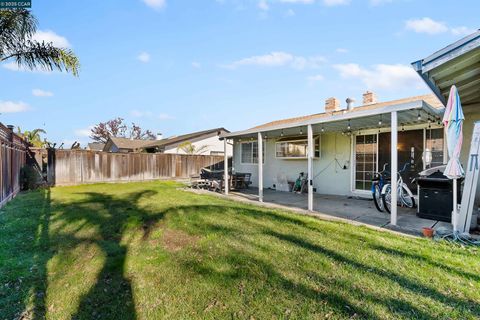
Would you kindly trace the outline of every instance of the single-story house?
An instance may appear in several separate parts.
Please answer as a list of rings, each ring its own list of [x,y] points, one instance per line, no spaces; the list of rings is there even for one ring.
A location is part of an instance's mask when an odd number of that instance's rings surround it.
[[[166,139],[157,139],[156,141],[152,141],[143,148],[149,152],[159,152],[164,153],[185,154],[190,153],[182,148],[182,144],[190,143],[194,150],[192,153],[204,155],[224,155],[224,147],[223,142],[219,140],[219,135],[231,132],[223,128],[215,128],[213,129],[205,130],[168,138]],[[227,155],[231,156],[232,152],[231,145],[227,150]]]
[[[357,107],[351,103],[352,99],[346,99],[350,103],[342,107],[338,99],[330,98],[325,101],[325,112],[316,114],[270,122],[247,130],[229,133],[221,136],[233,143],[233,171],[251,173],[253,187],[277,189],[285,180],[294,182],[302,171],[308,174],[308,178],[312,193],[367,197],[371,197],[371,180],[375,172],[381,171],[385,164],[392,165],[392,131],[397,133],[398,148],[394,150],[398,153],[397,167],[401,168],[405,163],[409,163],[409,169],[404,175],[404,180],[408,181],[426,168],[443,164],[446,160],[446,151],[443,130],[440,121],[444,109],[440,101],[433,95],[418,96],[380,103],[373,92],[368,91],[363,94],[363,104]],[[309,153],[309,139],[313,150]],[[263,148],[262,156],[258,151]],[[260,157],[264,158],[259,166]]]
[[[152,140],[132,139],[120,137],[110,137],[105,144],[103,151],[108,152],[120,153],[141,152],[145,146],[154,141]]]
[[[224,144],[219,140],[219,136],[230,132],[224,128],[215,128],[173,137],[165,138],[159,133],[156,140],[146,140],[122,138],[110,138],[104,146],[103,151],[110,152],[137,152],[144,151],[154,153],[164,153],[183,154],[192,153],[204,155],[224,155]],[[181,146],[188,143],[192,150],[190,152]],[[231,157],[232,151],[232,146],[227,147],[227,155]]]
[[[263,188],[276,188],[285,181],[294,181],[302,171],[308,174],[308,209],[313,211],[313,193],[371,197],[370,188],[373,174],[382,170],[384,164],[388,164],[392,172],[397,172],[407,163],[409,168],[402,176],[406,183],[424,169],[444,164],[449,161],[441,122],[450,85],[456,84],[459,89],[465,112],[464,133],[464,146],[462,152],[462,164],[466,166],[466,153],[470,145],[473,122],[480,120],[480,31],[435,53],[429,57],[412,64],[435,94],[419,96],[384,102],[378,102],[373,92],[365,92],[361,106],[355,107],[351,99],[347,99],[347,106],[341,107],[338,98],[326,99],[325,112],[306,116],[275,121],[244,130],[221,135],[225,146],[233,143],[233,158],[232,171],[251,173],[253,185],[257,187],[259,200],[263,201]],[[397,225],[397,207],[393,206],[391,212],[391,225]],[[392,191],[392,203],[397,203],[397,194]],[[392,174],[392,185],[396,185],[397,176]]]
[[[87,150],[98,151],[103,151],[104,147],[105,147],[105,143],[99,142],[93,142],[88,144],[86,148]]]

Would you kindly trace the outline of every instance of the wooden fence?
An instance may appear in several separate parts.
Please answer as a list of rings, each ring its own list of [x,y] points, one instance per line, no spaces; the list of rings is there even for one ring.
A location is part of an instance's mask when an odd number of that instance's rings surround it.
[[[195,155],[162,154],[138,153],[110,153],[86,150],[48,150],[48,157],[49,183],[55,185],[74,185],[87,183],[141,181],[161,179],[173,179],[186,178],[200,173],[201,168],[208,167],[215,169],[223,169],[223,156]]]
[[[21,169],[26,164],[26,157],[27,147],[24,141],[11,130],[0,123],[0,173],[1,171],[0,180],[0,207],[2,206],[16,195],[20,191],[21,185],[20,177]]]

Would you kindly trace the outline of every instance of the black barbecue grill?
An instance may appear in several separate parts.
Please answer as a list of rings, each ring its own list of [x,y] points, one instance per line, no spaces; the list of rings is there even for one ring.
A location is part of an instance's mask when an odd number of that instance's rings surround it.
[[[442,166],[437,168],[433,168],[420,173],[420,177],[417,179],[419,191],[418,194],[418,207],[417,216],[424,218],[449,222],[451,222],[451,216],[453,208],[453,184],[452,180],[446,177],[443,173],[445,166]],[[460,188],[458,188],[458,195],[457,199],[461,199]],[[461,183],[461,179],[456,180]]]

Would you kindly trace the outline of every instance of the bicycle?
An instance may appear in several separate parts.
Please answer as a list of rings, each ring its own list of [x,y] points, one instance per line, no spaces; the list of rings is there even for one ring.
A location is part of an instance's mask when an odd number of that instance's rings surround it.
[[[415,208],[415,200],[413,194],[406,184],[404,183],[402,178],[401,173],[405,172],[407,167],[410,163],[406,163],[401,170],[397,173],[398,177],[397,184],[397,193],[398,195],[397,202],[403,206],[409,208]],[[385,209],[388,213],[391,213],[391,183],[383,185],[382,192],[382,199],[383,205]]]
[[[383,202],[381,193],[386,181],[390,181],[390,172],[385,169],[388,165],[387,163],[383,166],[383,170],[374,174],[374,176],[372,180],[372,188],[371,188],[373,200],[376,207],[378,211],[383,212],[384,210]]]

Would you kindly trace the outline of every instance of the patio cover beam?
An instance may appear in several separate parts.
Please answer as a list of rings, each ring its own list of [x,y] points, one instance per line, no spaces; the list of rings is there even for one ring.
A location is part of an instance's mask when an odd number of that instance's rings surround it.
[[[308,159],[308,209],[309,211],[313,211],[313,164],[314,148],[313,133],[313,129],[311,124],[310,123],[307,127],[308,145],[308,151],[307,153]]]
[[[397,184],[398,174],[397,176],[398,168],[398,154],[397,149],[398,137],[397,139],[398,133],[398,127],[397,112],[395,111],[391,113],[391,221],[390,223],[395,226],[397,225],[397,207],[398,195]]]
[[[258,181],[259,197],[259,201],[263,203],[263,140],[262,133],[258,131],[258,141],[257,145],[258,161]]]
[[[227,139],[224,139],[224,191],[225,195],[228,195],[229,193],[229,173],[228,160],[227,145],[228,147]]]

